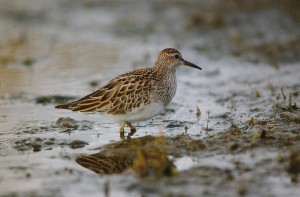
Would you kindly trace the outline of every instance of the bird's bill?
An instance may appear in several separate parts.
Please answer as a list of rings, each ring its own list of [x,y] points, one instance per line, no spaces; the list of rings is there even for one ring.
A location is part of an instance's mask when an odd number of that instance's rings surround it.
[[[189,66],[197,69],[202,70],[202,68],[188,61],[184,60],[183,61],[183,65]]]

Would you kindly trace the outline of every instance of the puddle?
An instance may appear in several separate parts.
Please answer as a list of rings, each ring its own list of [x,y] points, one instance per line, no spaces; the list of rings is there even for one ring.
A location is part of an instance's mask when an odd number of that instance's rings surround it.
[[[199,162],[195,161],[198,159],[195,158],[187,157],[184,157],[176,159],[176,162],[175,160],[174,164],[179,171],[181,171],[189,169],[197,165],[198,164],[199,166]]]
[[[282,2],[255,1],[251,4],[235,1],[225,5],[222,1],[205,2],[201,1],[134,3],[127,2],[54,0],[46,3],[35,0],[15,0],[11,1],[0,1],[0,154],[0,196],[181,196],[298,196],[299,191],[300,90],[299,7],[297,1]],[[86,114],[54,109],[54,105],[79,98],[95,90],[113,77],[128,70],[153,64],[158,52],[165,47],[177,47],[186,59],[202,67],[202,72],[180,67],[177,72],[178,87],[176,96],[166,110],[152,120],[136,123],[137,132],[129,139],[121,140],[119,126],[101,114]],[[125,138],[129,133],[126,127]]]

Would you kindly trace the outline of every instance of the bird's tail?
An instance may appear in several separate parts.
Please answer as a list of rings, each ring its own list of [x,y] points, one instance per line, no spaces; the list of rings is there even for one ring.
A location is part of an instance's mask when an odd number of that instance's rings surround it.
[[[71,110],[75,108],[77,104],[77,101],[73,101],[75,102],[65,103],[67,104],[62,104],[55,106],[55,108],[60,109],[67,109]]]

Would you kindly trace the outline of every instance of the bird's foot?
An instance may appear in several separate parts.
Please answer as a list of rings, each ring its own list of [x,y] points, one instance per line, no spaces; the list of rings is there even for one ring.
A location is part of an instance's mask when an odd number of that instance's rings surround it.
[[[135,128],[130,130],[132,131],[128,134],[127,138],[130,139],[132,135],[133,136],[136,132],[136,129]]]
[[[122,123],[120,127],[120,137],[122,140],[125,139],[125,134],[124,136],[125,130],[126,129],[124,129],[126,125],[130,128],[131,132],[129,133],[128,134],[127,139],[130,139],[133,134],[134,136],[134,134],[136,131],[136,129],[130,122],[126,121]]]

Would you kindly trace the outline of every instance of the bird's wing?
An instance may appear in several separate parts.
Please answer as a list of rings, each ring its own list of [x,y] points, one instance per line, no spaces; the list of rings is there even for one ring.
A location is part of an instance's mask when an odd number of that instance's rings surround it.
[[[69,109],[73,111],[88,112],[105,112],[112,115],[124,114],[129,111],[133,109],[150,103],[150,94],[152,86],[153,81],[152,77],[148,78],[144,76],[148,74],[146,69],[140,69],[134,71],[123,74],[112,80],[98,90],[82,98],[77,101],[61,105],[56,106],[56,108]]]

